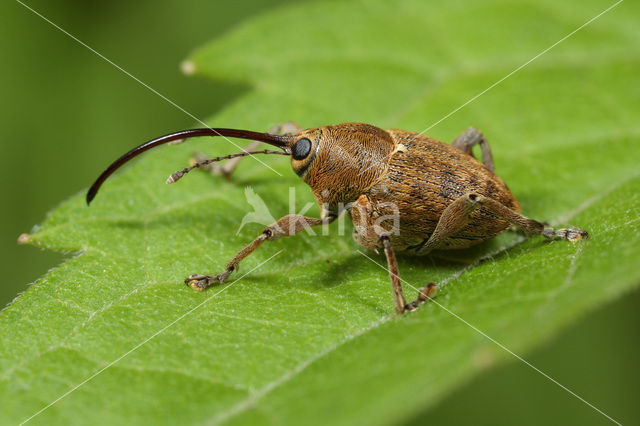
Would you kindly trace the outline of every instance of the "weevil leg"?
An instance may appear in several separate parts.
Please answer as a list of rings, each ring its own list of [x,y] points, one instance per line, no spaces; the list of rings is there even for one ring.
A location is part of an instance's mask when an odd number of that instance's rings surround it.
[[[475,209],[479,207],[479,201],[484,197],[471,193],[458,198],[446,207],[439,219],[435,229],[428,239],[417,251],[418,254],[425,254],[434,249],[441,247],[446,239],[454,235],[468,223],[469,216]]]
[[[303,130],[300,125],[293,121],[289,121],[276,125],[269,129],[269,133],[281,135],[288,135],[298,133]]]
[[[434,294],[436,290],[436,284],[430,283],[421,289],[416,300],[407,304],[403,294],[401,282],[398,273],[398,266],[390,236],[375,225],[375,213],[367,197],[363,195],[353,204],[350,213],[354,225],[353,236],[354,240],[365,248],[378,250],[382,247],[386,256],[395,302],[395,309],[397,313],[402,313],[407,310],[412,311]]]
[[[512,224],[522,229],[528,235],[541,235],[551,240],[556,239],[562,239],[574,242],[589,238],[588,232],[580,228],[575,227],[567,228],[554,228],[523,215],[507,207],[498,201],[487,197],[476,195],[478,202],[485,209],[491,213],[508,221]],[[468,196],[474,195],[470,193]]]
[[[401,314],[404,312],[407,306],[406,300],[404,296],[401,282],[398,273],[398,266],[394,251],[391,245],[389,235],[382,235],[380,238],[380,242],[382,243],[388,266],[389,275],[391,280],[395,303],[395,307],[396,313]]]
[[[421,303],[432,297],[436,290],[436,286],[434,283],[430,283],[421,289],[416,300],[408,304],[405,299],[399,274],[397,261],[388,235],[380,235],[380,243],[382,244],[387,261],[389,274],[391,280],[395,303],[395,307],[396,313],[401,314],[407,311],[415,311]]]
[[[425,254],[434,249],[442,248],[445,240],[458,232],[468,223],[469,215],[476,209],[480,207],[499,218],[503,219],[520,228],[528,235],[542,235],[549,239],[565,239],[573,242],[588,238],[588,232],[576,227],[555,229],[533,219],[526,217],[495,200],[475,193],[469,193],[458,198],[445,209],[440,218],[433,233],[425,243],[417,250],[417,254]]]
[[[207,171],[216,177],[221,175],[229,179],[241,160],[247,157],[237,157],[222,163],[212,163],[202,166],[201,169]],[[290,121],[275,126],[269,129],[268,133],[283,135],[297,133],[303,130],[297,123]],[[208,156],[200,152],[195,152],[190,160],[191,165],[209,160]],[[253,151],[260,147],[263,142],[254,141],[244,147],[244,151]]]
[[[282,237],[295,235],[300,232],[311,227],[328,224],[337,218],[337,215],[323,211],[322,218],[313,218],[292,214],[283,217],[263,230],[261,234],[241,250],[226,264],[225,269],[222,273],[215,275],[211,275],[193,274],[185,279],[185,283],[195,290],[203,290],[213,284],[225,282],[229,275],[233,272],[238,270],[240,262],[262,245],[266,241],[272,241]]]
[[[494,164],[491,149],[488,140],[484,137],[483,133],[474,127],[470,127],[459,135],[452,143],[452,146],[461,150],[470,155],[473,155],[472,149],[476,144],[480,145],[483,164],[492,172],[495,172]]]

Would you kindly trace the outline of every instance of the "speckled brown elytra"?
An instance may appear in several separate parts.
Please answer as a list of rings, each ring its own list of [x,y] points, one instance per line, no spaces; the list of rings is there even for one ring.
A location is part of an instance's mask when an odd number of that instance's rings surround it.
[[[204,136],[220,136],[254,140],[242,153],[209,159],[198,158],[192,166],[172,174],[166,182],[171,184],[195,167],[206,167],[229,176],[242,157],[259,153],[289,155],[293,171],[309,185],[322,211],[320,219],[290,214],[265,228],[260,235],[238,253],[227,263],[224,271],[217,275],[192,274],[184,281],[195,290],[202,290],[213,284],[224,282],[244,258],[266,241],[272,241],[284,236],[291,236],[311,227],[329,224],[346,210],[354,224],[353,238],[366,249],[383,250],[388,263],[397,313],[415,309],[434,294],[436,287],[432,282],[420,290],[417,299],[410,303],[405,302],[394,252],[423,255],[435,249],[457,249],[470,247],[493,237],[515,224],[528,235],[541,235],[549,239],[566,239],[572,242],[588,238],[588,232],[578,228],[555,229],[520,214],[520,205],[503,181],[496,175],[489,143],[478,129],[470,128],[461,134],[449,145],[420,134],[402,130],[384,130],[368,124],[351,123],[300,130],[290,122],[277,130],[267,133],[221,128],[192,129],[166,135],[142,144],[122,156],[103,172],[87,192],[87,204],[92,201],[103,182],[119,167],[144,151],[165,143],[179,143],[188,138]],[[262,143],[267,143],[282,150],[251,151]],[[472,147],[480,145],[482,163],[473,156]],[[231,160],[222,167],[214,163],[221,160]]]

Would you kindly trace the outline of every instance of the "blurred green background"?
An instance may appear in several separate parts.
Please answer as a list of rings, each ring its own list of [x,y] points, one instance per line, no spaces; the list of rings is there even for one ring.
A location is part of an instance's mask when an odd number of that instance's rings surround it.
[[[16,245],[16,237],[42,221],[47,212],[69,196],[84,191],[102,169],[126,150],[151,137],[194,125],[194,120],[95,55],[16,2],[3,2],[0,6],[2,67],[1,121],[3,138],[0,147],[3,208],[0,214],[0,251],[5,279],[0,290],[0,306],[4,306],[46,271],[62,262],[66,255]],[[189,52],[249,17],[268,8],[280,7],[289,1],[258,0],[227,2],[186,1],[92,2],[61,1],[53,3],[38,0],[27,4],[197,117],[205,119],[227,102],[250,88],[233,83],[190,78],[180,74],[179,65]],[[627,379],[640,376],[640,294],[636,293],[603,308],[525,358],[615,418],[640,420],[640,382]],[[487,372],[454,393],[435,409],[416,418],[414,423],[453,424],[537,424],[542,423],[591,424],[595,421],[591,409],[517,361]]]

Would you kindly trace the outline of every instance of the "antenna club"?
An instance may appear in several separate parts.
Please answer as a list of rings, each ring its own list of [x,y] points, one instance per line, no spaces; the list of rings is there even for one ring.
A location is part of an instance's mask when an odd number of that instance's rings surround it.
[[[165,183],[167,184],[171,184],[176,182],[181,178],[184,176],[185,172],[183,171],[179,171],[170,175],[167,179]]]

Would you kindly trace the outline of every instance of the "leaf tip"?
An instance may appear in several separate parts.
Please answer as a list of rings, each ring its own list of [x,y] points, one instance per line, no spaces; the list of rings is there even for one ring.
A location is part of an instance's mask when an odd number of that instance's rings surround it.
[[[30,243],[31,241],[31,236],[27,233],[22,233],[18,238],[17,240],[18,244],[22,244],[21,245]]]
[[[194,74],[196,70],[195,64],[191,61],[189,60],[185,60],[180,64],[180,68],[182,73],[188,76],[190,76]]]

